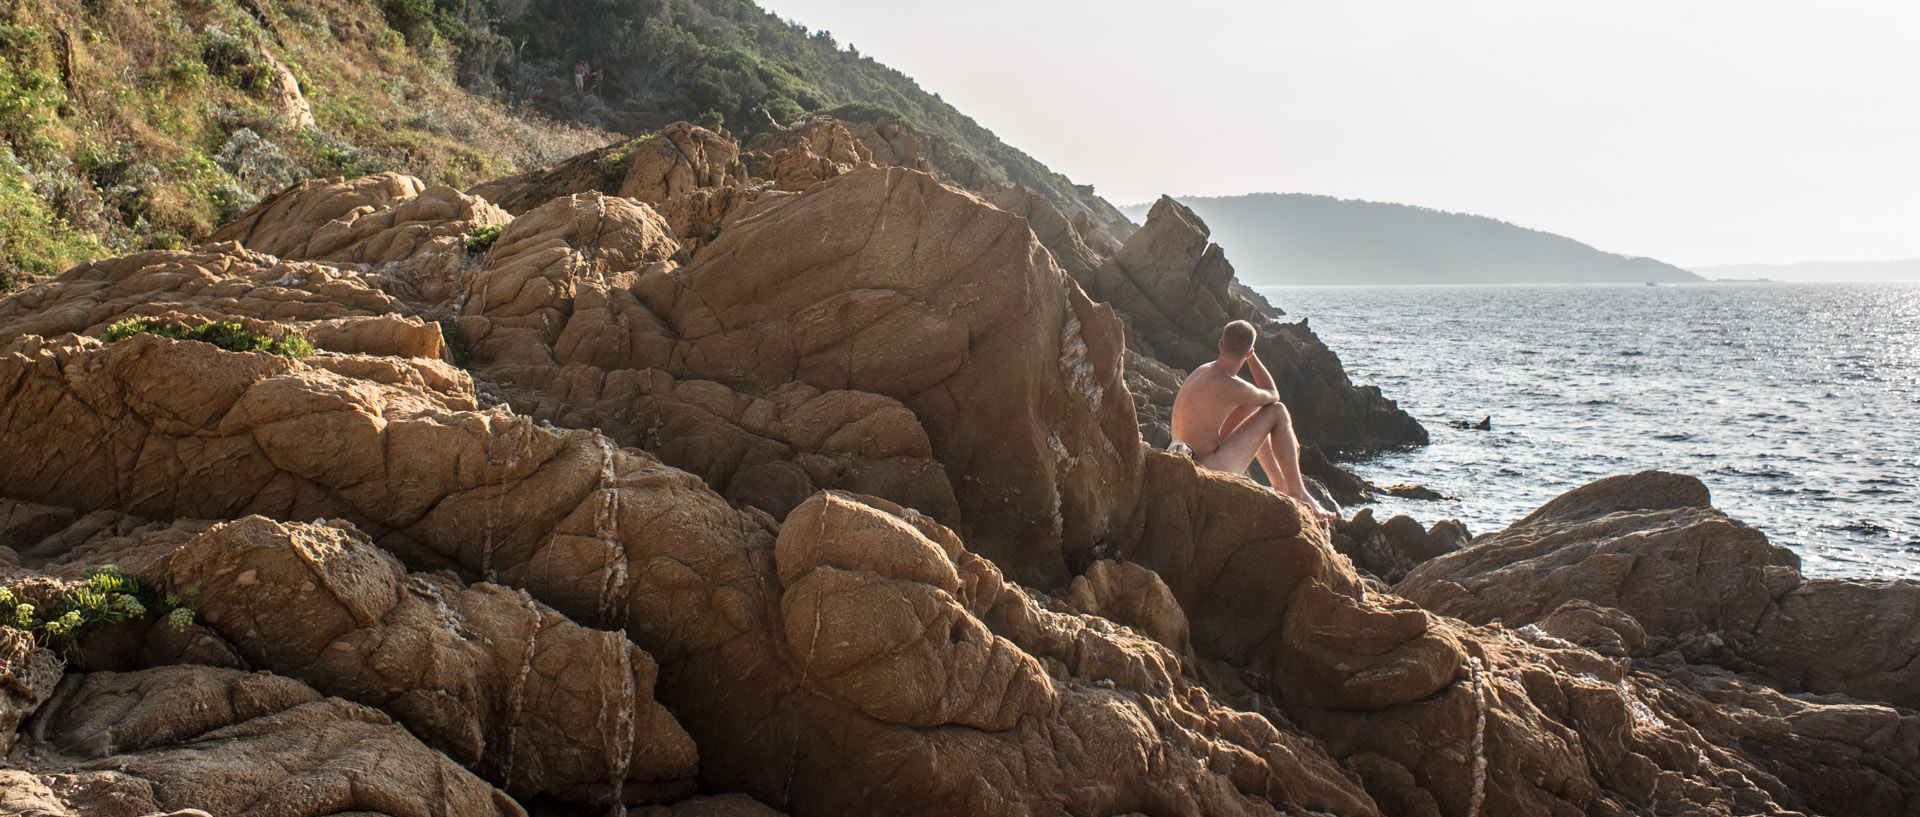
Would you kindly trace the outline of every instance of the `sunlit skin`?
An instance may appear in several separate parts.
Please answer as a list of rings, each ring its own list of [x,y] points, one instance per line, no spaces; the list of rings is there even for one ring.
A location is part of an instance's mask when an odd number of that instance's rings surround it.
[[[1195,463],[1216,470],[1240,475],[1257,456],[1275,491],[1303,502],[1320,519],[1337,518],[1308,493],[1298,465],[1298,445],[1288,412],[1267,369],[1250,348],[1243,356],[1229,352],[1223,339],[1218,359],[1197,367],[1184,381],[1175,399],[1171,423],[1172,439],[1192,446]],[[1252,383],[1237,376],[1243,367],[1250,368]]]

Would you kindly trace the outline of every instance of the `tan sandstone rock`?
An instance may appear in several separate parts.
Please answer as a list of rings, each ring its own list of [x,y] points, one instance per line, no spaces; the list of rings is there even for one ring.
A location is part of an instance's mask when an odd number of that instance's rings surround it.
[[[495,815],[521,817],[526,813],[513,800],[421,743],[380,712],[333,698],[322,698],[296,681],[223,669],[180,666],[130,674],[96,673],[70,677],[45,717],[57,754],[41,753],[8,780],[0,797],[29,796],[48,815],[149,814],[187,809],[222,815],[291,815],[309,817],[362,812],[408,817]]]
[[[213,528],[170,553],[150,571],[167,588],[199,587],[194,603],[202,619],[234,644],[253,666],[295,676],[325,692],[386,710],[426,742],[522,799],[543,793],[588,802],[611,797],[630,781],[667,784],[694,775],[696,753],[689,738],[651,696],[657,668],[650,657],[617,634],[583,628],[522,593],[491,585],[465,585],[437,574],[411,574],[348,525],[282,524],[252,516]]]
[[[955,488],[967,541],[1029,583],[1064,584],[1067,564],[1082,561],[1095,542],[1125,535],[1114,527],[1133,505],[1139,467],[1132,405],[1120,379],[1120,327],[1105,307],[1093,303],[1056,266],[1022,220],[916,172],[890,168],[859,171],[812,188],[804,195],[756,203],[690,266],[669,274],[645,274],[637,287],[644,301],[675,328],[672,354],[689,376],[715,380],[749,392],[764,392],[796,379],[823,390],[864,390],[898,399],[918,417]]]

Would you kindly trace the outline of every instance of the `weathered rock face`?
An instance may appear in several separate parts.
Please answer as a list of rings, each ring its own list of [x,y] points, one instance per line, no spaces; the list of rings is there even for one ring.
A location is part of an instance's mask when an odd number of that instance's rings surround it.
[[[64,371],[6,370],[12,396],[75,391],[95,396],[95,418],[148,417],[122,426],[137,432],[57,467],[114,473],[113,447],[174,451],[169,464],[136,465],[95,491],[62,490],[87,506],[137,507],[157,516],[260,510],[282,519],[346,517],[414,566],[497,576],[579,620],[623,625],[662,665],[660,693],[700,745],[702,784],[817,813],[951,813],[1011,801],[1039,811],[1262,813],[1271,802],[1350,814],[1377,814],[1362,791],[1313,742],[1221,705],[1180,674],[1181,658],[1154,642],[1092,618],[1048,610],[928,517],[881,500],[823,493],[793,512],[776,540],[765,520],[731,509],[695,480],[588,433],[546,429],[501,415],[450,409],[391,384],[358,380],[302,364],[141,335],[106,348],[75,338],[58,347],[18,341],[6,361],[16,368],[29,356]],[[486,655],[535,648],[519,598],[400,572],[341,528],[248,521],[213,529],[154,564],[154,574],[201,584],[211,622],[256,662],[295,670],[416,718],[437,741],[464,732],[444,698],[412,704],[400,687],[446,688],[480,733],[514,698]],[[113,397],[148,392],[164,380],[197,397],[231,393],[190,428]],[[47,461],[29,456],[21,470],[0,475],[0,490],[16,496],[46,482]],[[122,490],[165,472],[205,474],[216,462],[229,479],[174,478],[175,490],[142,496]],[[310,593],[314,615],[276,620],[266,603]],[[523,705],[566,724],[567,695],[536,702],[533,678]],[[504,743],[520,762],[534,756],[539,730],[531,725]],[[476,644],[406,635],[442,627],[472,630]],[[404,645],[433,659],[383,672]],[[311,459],[295,451],[318,439],[334,443]],[[10,433],[32,423],[26,414],[7,415]],[[549,625],[563,652],[582,653]],[[900,758],[911,758],[913,774],[898,776]],[[212,441],[184,449],[168,438]],[[64,418],[86,428],[85,410]],[[132,774],[163,774],[133,762]],[[495,769],[482,748],[477,768]]]
[[[1140,466],[1133,410],[1120,374],[1121,328],[1107,308],[1093,303],[1053,264],[1024,221],[940,184],[922,173],[890,168],[860,171],[818,186],[804,195],[762,203],[739,215],[717,242],[685,269],[642,277],[635,288],[680,341],[670,351],[689,376],[712,379],[749,392],[765,392],[796,380],[817,388],[867,391],[897,399],[918,417],[955,490],[966,540],[1024,581],[1053,586],[1100,540],[1117,539],[1135,501]]]
[[[485,201],[444,187],[428,187],[412,177],[396,173],[386,173],[345,181],[338,178],[303,181],[262,202],[215,233],[211,242],[235,242],[252,250],[283,258],[361,265],[417,288],[420,299],[437,300],[447,298],[469,260],[464,244],[466,235],[478,227],[504,225],[509,214]]]
[[[673,233],[690,253],[699,250],[720,227],[729,212],[765,191],[770,185],[750,179],[735,144],[721,134],[680,121],[645,137],[614,144],[569,159],[551,168],[534,170],[478,184],[467,193],[496,203],[515,215],[525,214],[559,197],[593,193],[622,196],[647,204],[666,219]]]
[[[1095,287],[1095,272],[1101,264],[1101,257],[1087,245],[1073,223],[1066,218],[1053,203],[1038,193],[1016,186],[988,195],[987,199],[998,208],[1025,218],[1036,237],[1054,257],[1055,262],[1084,288]]]
[[[1420,564],[1463,547],[1470,539],[1464,525],[1455,520],[1443,520],[1425,529],[1417,521],[1406,515],[1396,515],[1383,524],[1373,519],[1371,507],[1357,513],[1352,519],[1337,523],[1334,539],[1336,549],[1353,559],[1357,565],[1388,583],[1397,582]]]
[[[1567,603],[1578,601],[1616,610],[1645,630],[1645,654],[1673,650],[1693,660],[1757,672],[1790,691],[1843,694],[1863,700],[1920,709],[1920,636],[1906,623],[1920,606],[1920,581],[1869,582],[1802,579],[1796,555],[1768,543],[1763,534],[1709,507],[1707,489],[1694,478],[1659,471],[1607,479],[1566,493],[1504,531],[1476,538],[1470,548],[1434,559],[1413,571],[1394,590],[1434,610],[1475,622],[1502,621],[1512,628],[1541,621]]]
[[[872,152],[851,134],[845,126],[828,116],[817,116],[800,125],[772,135],[759,143],[743,158],[751,175],[770,180],[777,190],[801,192],[815,183],[855,170],[875,166]]]
[[[881,116],[870,122],[846,122],[842,123],[852,137],[868,150],[870,161],[879,166],[893,166],[931,172],[931,168],[924,156],[924,142],[918,135],[889,117]]]
[[[525,208],[483,255],[449,243],[490,214],[483,202],[396,179],[315,184],[266,204],[231,243],[98,262],[0,306],[0,583],[47,604],[88,567],[111,561],[165,587],[199,586],[198,625],[116,624],[70,650],[59,687],[51,653],[0,630],[0,741],[18,742],[0,776],[0,808],[50,814],[203,808],[216,813],[520,814],[515,795],[554,812],[616,798],[651,815],[1082,813],[1428,815],[1909,813],[1918,802],[1912,635],[1902,631],[1915,583],[1806,582],[1773,550],[1709,508],[1699,484],[1658,474],[1594,484],[1456,553],[1463,531],[1400,520],[1345,526],[1349,548],[1432,610],[1365,580],[1292,500],[1140,446],[1122,374],[1122,323],[1087,297],[1059,258],[1099,250],[1098,233],[1005,190],[998,208],[909,169],[866,168],[736,206],[718,238],[689,260],[681,229],[645,202],[584,192]],[[87,335],[129,314],[245,320],[263,331],[307,331],[326,353],[295,361],[142,335],[107,345]],[[731,162],[689,130],[658,178],[680,198],[737,189]],[[1189,274],[1207,259],[1202,227],[1159,225],[1130,258],[1150,260],[1202,229]],[[431,316],[459,329],[471,370],[457,370]],[[1644,595],[1642,569],[1704,594]],[[1141,365],[1132,380],[1170,392],[1178,372]]]
[[[127,674],[101,672],[67,677],[59,700],[38,716],[51,737],[26,763],[0,773],[0,805],[25,815],[150,814],[191,808],[214,814],[278,814],[312,817],[346,813],[374,813],[408,817],[479,815],[525,816],[516,802],[417,740],[381,712],[333,698],[322,698],[308,687],[285,678],[209,667],[174,666]]]
[[[51,696],[63,670],[58,657],[44,649],[40,649],[26,632],[9,627],[0,627],[0,756],[4,756],[14,743],[19,724]]]
[[[1233,270],[1220,246],[1207,242],[1209,232],[1203,222],[1184,206],[1165,196],[1150,210],[1146,224],[1095,272],[1090,292],[1095,298],[1109,302],[1130,325],[1129,340],[1137,350],[1183,373],[1216,357],[1220,329],[1231,320],[1248,320],[1259,332],[1257,351],[1272,373],[1303,442],[1337,450],[1362,450],[1427,443],[1426,431],[1373,387],[1355,387],[1348,379],[1336,355],[1316,338],[1303,322],[1284,325],[1267,316],[1266,310],[1232,289]],[[1144,435],[1152,436],[1155,414],[1141,417]]]
[[[517,219],[498,239],[485,269],[478,271],[459,319],[478,373],[506,400],[531,417],[578,428],[600,428],[622,444],[645,447],[670,464],[694,472],[730,499],[760,507],[779,518],[821,487],[848,488],[886,496],[952,522],[958,512],[952,489],[913,413],[890,397],[848,389],[823,390],[793,382],[765,392],[744,391],[689,373],[679,336],[664,315],[642,300],[647,281],[676,277],[679,249],[665,224],[647,207],[629,200],[589,194],[558,199]]]
[[[236,320],[251,329],[277,335],[292,330],[301,332],[318,347],[338,352],[401,356],[416,359],[407,365],[417,368],[444,354],[441,329],[430,321],[407,315],[403,302],[381,289],[379,276],[349,268],[306,262],[285,262],[226,242],[184,251],[146,252],[75,267],[57,279],[59,286],[34,287],[0,303],[0,336],[11,338],[27,335],[54,337],[67,332],[99,335],[113,322],[130,316],[183,321]],[[442,379],[461,377],[450,369],[433,376]]]
[[[428,744],[523,799],[543,794],[592,804],[633,783],[671,792],[684,779],[689,794],[697,760],[691,740],[651,696],[656,668],[652,658],[617,634],[583,628],[523,593],[487,584],[468,586],[441,575],[411,573],[344,523],[283,525],[256,516],[213,528],[173,551],[150,571],[162,587],[199,589],[194,605],[208,625],[236,646],[251,666],[295,677],[329,693],[387,711]]]

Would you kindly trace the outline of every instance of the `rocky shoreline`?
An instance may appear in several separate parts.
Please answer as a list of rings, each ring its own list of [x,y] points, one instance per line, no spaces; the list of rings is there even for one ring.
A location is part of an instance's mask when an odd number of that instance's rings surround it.
[[[20,629],[0,627],[0,812],[29,814],[559,814],[590,810],[638,815],[893,814],[1920,814],[1920,583],[1804,580],[1793,555],[1714,509],[1697,479],[1649,471],[1578,488],[1497,534],[1363,514],[1329,529],[1258,485],[1156,450],[1173,390],[1225,320],[1253,319],[1306,441],[1337,452],[1421,443],[1426,432],[1375,390],[1350,384],[1332,351],[1242,288],[1199,219],[1167,198],[1132,232],[915,161],[911,132],[866,136],[821,118],[745,150],[722,134],[682,124],[548,170],[458,191],[395,175],[304,182],[268,199],[197,248],[98,260],[0,302],[0,586],[41,610],[55,610],[109,563],[188,614],[115,622],[58,651]],[[106,328],[125,318],[236,322],[257,333],[304,335],[320,352],[297,360],[144,334],[105,343]]]

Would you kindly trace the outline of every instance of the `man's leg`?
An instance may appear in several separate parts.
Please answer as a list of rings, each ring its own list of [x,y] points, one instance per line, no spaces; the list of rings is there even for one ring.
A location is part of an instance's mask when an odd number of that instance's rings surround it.
[[[1267,440],[1258,453],[1262,466],[1276,490],[1303,502],[1317,515],[1324,519],[1337,516],[1319,504],[1307,489],[1299,467],[1297,438],[1292,428],[1290,414],[1282,404],[1275,404],[1269,408],[1278,410]]]
[[[1237,426],[1223,435],[1219,446],[1210,454],[1196,462],[1211,469],[1236,474],[1243,474],[1261,449],[1268,444],[1277,414],[1272,406],[1266,406],[1249,415]]]

